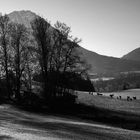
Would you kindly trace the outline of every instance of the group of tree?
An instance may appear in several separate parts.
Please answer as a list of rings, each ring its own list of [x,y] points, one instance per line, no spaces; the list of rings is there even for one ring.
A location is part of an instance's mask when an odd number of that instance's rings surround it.
[[[82,60],[81,61],[80,55],[77,48],[79,47],[78,43],[82,41],[77,38],[73,38],[70,34],[71,30],[65,23],[58,22],[52,27],[50,23],[42,17],[36,17],[31,23],[31,29],[27,29],[23,24],[13,23],[10,21],[7,15],[3,15],[5,16],[0,16],[0,59],[1,77],[5,82],[7,96],[10,100],[12,95],[17,101],[22,101],[21,88],[24,86],[27,90],[31,92],[32,88],[32,80],[35,75],[39,75],[39,78],[42,83],[43,93],[42,91],[41,95],[46,101],[49,101],[57,96],[68,95],[70,91],[78,88],[71,85],[76,84],[75,81],[79,82],[84,83],[83,81],[87,81],[85,83],[90,85],[89,87],[93,89],[92,84],[89,82],[87,74],[88,65]]]
[[[7,90],[6,92],[9,99],[11,99],[11,94],[12,96],[15,91],[15,98],[19,100],[20,100],[20,92],[22,81],[23,80],[25,79],[25,74],[27,70],[27,65],[29,61],[28,62],[29,59],[27,58],[30,52],[28,50],[29,43],[28,32],[25,26],[20,24],[10,22],[10,21],[7,15],[5,15],[0,17],[0,59],[1,75],[1,79],[2,77],[5,81],[6,88]]]
[[[129,89],[140,88],[140,74],[138,73],[132,73],[128,74],[122,74],[118,76],[113,79],[105,81],[101,80],[94,82],[94,86],[96,91],[103,92],[109,92],[120,91]]]

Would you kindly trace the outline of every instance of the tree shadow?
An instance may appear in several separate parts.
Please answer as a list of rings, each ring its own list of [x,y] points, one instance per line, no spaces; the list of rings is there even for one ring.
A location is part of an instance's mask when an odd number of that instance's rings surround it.
[[[87,139],[92,140],[93,138],[93,137],[97,139],[102,139],[103,134],[104,136],[104,138],[110,140],[114,138],[113,136],[107,133],[106,134],[107,129],[104,133],[105,128],[104,130],[103,128],[101,132],[100,129],[101,128],[94,127],[93,126],[91,130],[91,127],[87,125],[82,125],[74,123],[60,122],[39,122],[29,121],[25,120],[27,121],[21,121],[17,123],[19,123],[26,126],[36,128],[38,131],[31,132],[31,133],[38,134],[40,133],[39,130],[45,130],[45,132],[49,131],[54,136],[52,137],[60,138],[64,139],[64,138],[80,140],[83,139]],[[118,140],[122,140],[122,138],[123,137],[119,136]],[[24,132],[24,130],[21,131]]]
[[[20,108],[15,107],[7,110],[3,110],[0,114],[0,122],[7,121],[20,123],[22,124],[27,122],[31,124],[39,121],[40,120],[41,121],[39,117],[38,119],[38,115],[44,116],[44,115],[57,117],[70,118],[77,120],[77,119],[81,119],[88,122],[91,121],[95,121],[103,124],[120,127],[122,128],[140,131],[140,116],[138,115],[125,112],[116,111],[100,108],[99,108],[92,106],[92,107],[81,104],[77,105],[69,106],[64,106],[58,107],[58,106],[42,111],[42,110],[35,112],[32,110],[26,110],[25,108],[19,107]]]
[[[4,135],[0,135],[0,140],[5,140],[12,139],[12,137],[10,136]]]

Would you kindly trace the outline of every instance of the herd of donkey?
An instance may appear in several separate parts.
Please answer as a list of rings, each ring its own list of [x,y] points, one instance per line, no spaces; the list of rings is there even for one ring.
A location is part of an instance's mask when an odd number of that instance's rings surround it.
[[[138,97],[134,96],[133,97],[127,96],[127,99],[126,97],[127,101],[137,100],[137,98]],[[98,92],[97,93],[98,96],[103,96],[103,94]],[[109,94],[110,98],[114,98],[114,94],[110,94],[110,96]],[[122,96],[116,96],[118,97],[116,98],[121,100],[122,98]],[[93,95],[93,92],[89,92],[90,95]]]

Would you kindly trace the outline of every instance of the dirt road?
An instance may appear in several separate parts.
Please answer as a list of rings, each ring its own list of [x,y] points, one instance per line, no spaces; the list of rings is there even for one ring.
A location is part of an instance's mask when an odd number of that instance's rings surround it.
[[[140,140],[140,132],[133,131],[117,128],[96,123],[88,123],[81,120],[70,119],[66,118],[53,116],[49,115],[39,115],[32,113],[22,111],[9,105],[1,105],[0,108],[0,140],[11,140],[9,139],[16,140],[67,140]]]

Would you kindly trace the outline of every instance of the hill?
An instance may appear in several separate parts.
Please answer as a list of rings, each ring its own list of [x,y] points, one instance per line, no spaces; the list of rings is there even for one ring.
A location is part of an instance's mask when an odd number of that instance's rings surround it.
[[[113,75],[120,72],[135,71],[139,71],[140,69],[140,63],[133,61],[123,59],[101,55],[91,51],[89,51],[85,49],[80,46],[78,51],[83,54],[80,56],[87,61],[87,63],[91,65],[91,70],[88,72],[93,73],[95,73],[105,75]],[[26,11],[22,10],[24,11],[15,11],[11,13],[8,15],[11,21],[18,23],[24,24],[27,28],[31,28],[30,22],[37,16],[36,14],[30,11]]]
[[[91,65],[91,69],[90,73],[95,73],[104,75],[111,76],[117,73],[123,72],[134,71],[139,71],[140,69],[140,63],[132,60],[127,60],[119,58],[111,57],[106,56],[95,53],[96,52],[89,51],[81,47],[78,49],[81,51],[83,55],[82,57],[85,58],[86,61]]]
[[[38,16],[34,13],[30,11],[26,11],[22,10],[23,11],[15,11],[9,14],[8,15],[11,21],[16,23],[23,24],[28,28],[31,28],[30,22],[36,17]]]
[[[136,61],[140,61],[140,48],[138,48],[134,50],[123,56],[122,59],[132,60]]]

